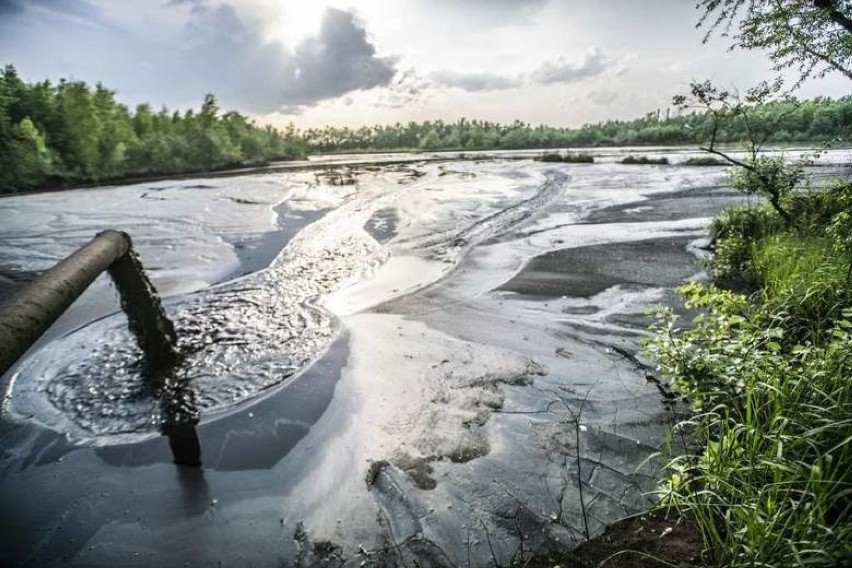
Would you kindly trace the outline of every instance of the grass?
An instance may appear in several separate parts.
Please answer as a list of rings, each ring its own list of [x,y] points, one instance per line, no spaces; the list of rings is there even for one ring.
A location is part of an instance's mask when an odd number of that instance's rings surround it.
[[[825,332],[830,332],[834,323],[842,316],[843,310],[852,304],[852,291],[848,277],[850,269],[849,260],[827,238],[799,237],[787,234],[779,234],[765,239],[754,245],[751,262],[761,291],[756,299],[770,313],[785,314],[785,339],[800,342],[820,342]]]
[[[595,159],[592,155],[580,153],[574,154],[567,154],[552,153],[548,154],[543,154],[537,161],[552,163],[594,163]]]
[[[717,166],[726,166],[730,164],[718,158],[711,156],[697,156],[695,157],[691,157],[684,161],[681,165],[698,167]]]
[[[714,566],[840,566],[852,559],[852,281],[852,261],[844,236],[831,229],[849,212],[848,184],[840,191],[835,187],[796,198],[801,202],[794,224],[785,226],[769,209],[729,209],[714,221],[716,256],[709,268],[731,273],[744,272],[754,288],[746,295],[695,282],[680,289],[689,306],[702,310],[689,327],[682,328],[671,311],[662,311],[646,349],[658,362],[662,377],[676,385],[693,403],[695,414],[686,425],[700,452],[669,458],[669,478],[663,488],[663,503],[678,510],[698,527],[704,542],[704,563]]]
[[[621,160],[620,164],[631,165],[668,165],[669,161],[667,157],[652,158],[647,156],[627,156]]]

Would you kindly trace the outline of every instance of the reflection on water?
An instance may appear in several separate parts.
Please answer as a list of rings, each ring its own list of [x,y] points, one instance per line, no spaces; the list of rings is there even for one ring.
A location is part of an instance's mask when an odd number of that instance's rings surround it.
[[[205,478],[204,470],[200,468],[186,467],[176,467],[177,479],[180,485],[185,513],[189,516],[197,516],[207,511],[211,504],[211,498],[209,486]]]
[[[164,435],[168,436],[170,448],[172,452],[175,464],[181,466],[199,468],[202,466],[200,445],[195,424],[180,424],[173,426],[163,425],[163,431]]]

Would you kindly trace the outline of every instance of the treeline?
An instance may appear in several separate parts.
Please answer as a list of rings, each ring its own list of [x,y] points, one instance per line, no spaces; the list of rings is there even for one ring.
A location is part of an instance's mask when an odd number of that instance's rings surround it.
[[[271,127],[259,127],[237,112],[221,113],[213,95],[207,95],[199,111],[171,112],[164,107],[156,113],[148,104],[140,104],[132,111],[115,100],[115,93],[98,83],[93,89],[81,81],[42,82],[33,84],[23,81],[11,65],[0,71],[0,194],[45,187],[55,187],[141,176],[207,171],[229,167],[260,164],[272,160],[293,158],[304,155],[304,144],[291,129],[281,132]]]
[[[262,164],[269,161],[305,156],[305,152],[526,149],[643,145],[696,145],[706,141],[715,123],[718,127],[716,141],[722,143],[766,138],[766,143],[820,143],[852,140],[852,96],[776,102],[755,106],[748,111],[748,123],[741,115],[728,120],[701,113],[672,115],[659,110],[634,120],[612,120],[576,128],[536,126],[517,121],[509,125],[463,118],[455,122],[434,121],[355,128],[331,127],[280,131],[269,126],[259,127],[238,112],[221,112],[213,95],[207,95],[199,111],[171,112],[164,108],[156,112],[146,103],[132,110],[116,101],[114,92],[99,84],[92,88],[82,81],[28,83],[22,80],[11,65],[0,71],[0,193],[157,175],[167,175]]]
[[[429,150],[535,149],[598,146],[660,145],[694,145],[706,142],[715,122],[712,116],[698,113],[673,116],[667,112],[657,111],[635,120],[611,120],[578,128],[563,128],[530,125],[520,121],[507,125],[463,118],[453,123],[438,121],[399,123],[392,125],[378,125],[358,128],[332,127],[310,129],[300,132],[310,150],[322,152],[336,151]],[[748,113],[748,124],[740,118],[720,123],[721,127],[717,134],[717,141],[734,143],[753,138],[748,132],[759,133],[759,138],[766,134],[768,143],[819,143],[852,139],[852,95],[840,99],[820,98],[804,101],[773,102],[755,107]]]

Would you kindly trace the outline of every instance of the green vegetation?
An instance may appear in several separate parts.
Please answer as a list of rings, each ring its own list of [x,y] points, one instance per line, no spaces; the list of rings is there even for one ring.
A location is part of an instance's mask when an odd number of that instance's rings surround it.
[[[621,164],[630,165],[668,165],[669,161],[667,157],[653,158],[646,156],[631,156],[626,157],[621,160]]]
[[[697,5],[702,14],[699,24],[707,29],[707,37],[717,31],[722,37],[731,39],[732,47],[748,50],[759,50],[767,55],[779,73],[796,72],[799,76],[797,86],[808,78],[821,77],[830,72],[837,72],[852,80],[852,42],[848,41],[852,33],[852,3],[848,0],[774,0],[770,2],[745,2],[741,0],[698,0]]]
[[[265,163],[271,160],[291,158],[305,154],[303,145],[292,130],[282,133],[270,127],[260,128],[239,113],[231,112],[221,114],[213,96],[208,94],[199,111],[188,110],[184,113],[171,113],[165,109],[154,113],[148,104],[137,105],[135,112],[116,102],[113,92],[99,84],[93,89],[79,81],[61,81],[55,85],[48,82],[29,84],[20,79],[13,67],[7,66],[0,74],[0,194],[49,186],[58,187],[138,176],[186,173]]]
[[[727,162],[711,156],[694,156],[696,157],[691,157],[684,161],[682,165],[691,166],[701,167],[708,166],[722,166],[729,165]]]
[[[685,447],[668,462],[669,478],[663,488],[663,505],[674,507],[698,528],[704,542],[704,565],[739,567],[846,566],[852,558],[852,182],[843,178],[816,189],[804,172],[809,160],[793,164],[759,155],[759,148],[789,124],[782,115],[774,124],[751,121],[764,102],[784,91],[782,76],[757,86],[741,97],[708,82],[692,84],[691,98],[679,95],[674,101],[681,109],[693,104],[712,120],[704,148],[736,167],[729,177],[733,188],[762,197],[762,206],[731,208],[717,215],[711,226],[713,257],[708,265],[711,284],[691,283],[679,289],[689,307],[701,310],[690,326],[680,327],[671,309],[660,312],[646,350],[657,362],[662,378],[674,384],[693,405],[694,414],[679,427]],[[765,51],[778,69],[798,71],[797,87],[808,78],[836,71],[852,80],[852,2],[841,0],[746,2],[738,0],[698,0],[703,15],[699,24],[732,39],[734,47]],[[718,149],[730,125],[738,122],[748,125],[743,135],[747,157],[737,160]]]
[[[534,126],[518,121],[510,125],[464,119],[451,123],[440,121],[387,125],[366,126],[361,128],[333,127],[309,129],[301,132],[309,149],[318,152],[410,150],[462,150],[571,148],[603,146],[660,145],[696,145],[705,141],[716,124],[716,117],[702,110],[698,112],[655,111],[635,120],[611,120],[576,128],[560,128],[540,125]],[[753,105],[747,118],[735,117],[716,133],[718,143],[739,143],[746,138],[751,130],[771,132],[765,142],[776,144],[797,143],[814,144],[852,140],[852,95],[838,99],[820,98],[804,101],[789,99]]]
[[[708,563],[721,566],[837,566],[852,556],[852,293],[852,184],[843,179],[818,190],[805,187],[781,195],[778,205],[724,210],[713,222],[715,256],[709,266],[713,284],[690,284],[680,289],[689,306],[703,310],[685,330],[670,310],[662,311],[654,327],[655,335],[648,345],[648,352],[658,361],[662,377],[676,385],[693,404],[696,413],[683,428],[691,432],[692,440],[701,450],[699,455],[688,454],[672,458],[668,466],[671,475],[664,492],[664,503],[676,507],[699,528],[705,543]],[[738,173],[740,189],[766,193],[757,180],[768,170],[771,177],[780,175],[772,165]],[[794,168],[785,167],[780,178],[796,177]]]
[[[552,163],[594,163],[594,156],[587,154],[567,154],[549,153],[541,156],[537,161]]]

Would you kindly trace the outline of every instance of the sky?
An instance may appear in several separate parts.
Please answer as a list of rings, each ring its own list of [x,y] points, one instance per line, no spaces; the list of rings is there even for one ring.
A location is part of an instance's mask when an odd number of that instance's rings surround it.
[[[117,99],[131,106],[143,102],[172,109],[198,106],[206,93],[214,93],[222,108],[237,110],[267,124],[282,126],[292,123],[301,128],[334,125],[358,126],[367,124],[462,118],[572,126],[613,118],[633,118],[669,105],[673,95],[686,92],[691,81],[711,79],[722,85],[743,90],[773,75],[764,54],[728,50],[728,42],[718,37],[703,45],[704,31],[694,28],[699,16],[691,0],[0,0],[0,65],[13,64],[27,81],[66,78],[102,83],[117,92]],[[841,96],[849,93],[847,79],[831,76],[807,84],[799,96]]]

